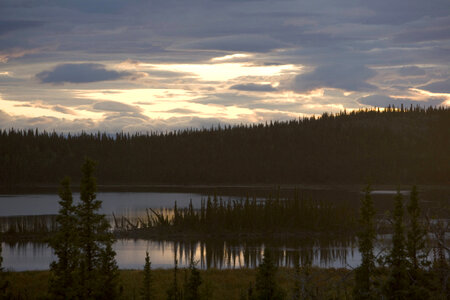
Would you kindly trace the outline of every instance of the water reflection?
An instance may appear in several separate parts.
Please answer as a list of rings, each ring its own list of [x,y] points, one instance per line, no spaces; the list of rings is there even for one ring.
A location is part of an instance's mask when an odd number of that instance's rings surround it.
[[[271,250],[278,265],[283,266],[292,266],[297,262],[311,262],[313,266],[330,267],[354,267],[359,264],[360,256],[353,240],[305,239],[281,243],[273,241],[264,243],[257,241],[250,242],[236,241],[193,241],[181,242],[171,241],[135,240],[125,239],[116,241],[113,248],[116,252],[116,259],[120,269],[141,269],[144,263],[145,251],[149,251],[153,268],[172,268],[174,264],[174,257],[178,259],[180,267],[188,267],[191,258],[198,262],[198,266],[203,269],[215,268],[219,269],[228,268],[256,268],[262,260],[263,251],[267,247]],[[45,243],[3,243],[4,268],[18,271],[29,270],[41,270],[48,269],[50,262],[56,259],[51,248]]]
[[[358,207],[362,196],[358,187],[348,190],[331,188],[303,189],[297,190],[293,187],[278,190],[273,188],[228,187],[207,187],[194,189],[185,187],[185,189],[168,188],[160,192],[148,191],[131,192],[127,191],[115,192],[97,192],[97,198],[102,201],[101,213],[130,216],[144,212],[146,208],[172,208],[176,200],[179,208],[187,207],[191,198],[194,208],[199,208],[202,198],[216,194],[224,200],[232,199],[237,200],[244,198],[248,195],[262,200],[270,196],[274,197],[278,195],[282,198],[292,198],[297,191],[301,198],[308,198],[335,202],[348,201]],[[59,199],[56,187],[54,191],[44,194],[0,195],[0,216],[37,215],[44,215],[57,214],[59,208],[58,203]],[[422,209],[432,206],[439,201],[444,201],[448,204],[450,200],[450,190],[446,188],[440,188],[419,190]],[[392,209],[393,200],[396,190],[373,190],[372,194],[376,209],[381,213]],[[74,193],[74,199],[79,199],[79,193]],[[407,199],[408,190],[404,190],[404,195]]]

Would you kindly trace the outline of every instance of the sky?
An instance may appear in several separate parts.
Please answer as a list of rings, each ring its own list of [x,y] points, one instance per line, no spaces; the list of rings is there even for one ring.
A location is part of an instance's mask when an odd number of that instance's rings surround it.
[[[446,0],[317,0],[313,1],[275,0],[43,0],[0,0],[0,128],[37,129],[57,132],[104,131],[144,132],[209,127],[219,124],[240,124],[307,117],[325,112],[336,112],[391,105],[450,106],[450,2]]]

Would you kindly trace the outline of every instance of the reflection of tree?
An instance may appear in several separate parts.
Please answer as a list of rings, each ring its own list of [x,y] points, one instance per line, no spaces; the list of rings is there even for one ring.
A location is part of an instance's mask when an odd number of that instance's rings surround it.
[[[200,261],[200,267],[204,269],[215,268],[238,268],[242,267],[251,268],[255,268],[261,263],[264,249],[268,248],[271,249],[271,256],[276,266],[287,266],[291,267],[295,266],[299,259],[304,262],[310,261],[315,265],[329,267],[334,265],[345,266],[348,254],[354,242],[349,238],[335,239],[322,237],[324,238],[295,240],[290,241],[270,240],[245,241],[237,240],[214,240],[181,242],[177,241],[173,241],[175,251],[180,264],[188,264],[192,257]]]

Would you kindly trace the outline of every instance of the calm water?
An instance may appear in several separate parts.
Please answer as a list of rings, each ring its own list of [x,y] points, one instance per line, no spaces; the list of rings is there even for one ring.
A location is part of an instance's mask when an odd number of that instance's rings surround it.
[[[143,211],[147,208],[173,207],[175,200],[180,207],[187,207],[191,199],[195,207],[199,206],[201,201],[202,195],[193,193],[164,193],[148,192],[144,193],[130,192],[107,192],[97,194],[97,199],[102,201],[102,207],[100,212],[106,214],[116,213],[125,215]],[[25,194],[23,195],[0,195],[0,216],[35,215],[42,215],[57,214],[59,207],[59,198],[57,194]],[[74,200],[79,198],[79,193],[73,193]]]
[[[118,240],[113,247],[117,253],[116,259],[120,268],[129,269],[142,269],[146,250],[150,253],[153,268],[172,268],[175,255],[182,267],[187,265],[192,255],[202,268],[229,268],[254,267],[259,264],[264,247],[272,249],[280,265],[291,265],[299,259],[311,261],[313,265],[324,267],[354,267],[360,264],[360,256],[353,241],[339,241],[327,239],[322,241],[314,240],[291,241],[284,243],[263,241],[250,243],[244,242],[226,242],[222,241],[208,242],[181,243],[169,241],[129,240]],[[97,194],[97,198],[103,202],[101,212],[108,215],[114,212],[116,215],[135,216],[140,215],[148,208],[171,208],[176,200],[178,207],[187,207],[191,199],[195,208],[200,207],[201,200],[217,191],[210,189],[178,192],[102,192]],[[46,244],[38,243],[13,244],[3,244],[4,267],[18,271],[47,269],[51,261],[55,259],[50,248]],[[0,195],[0,216],[41,215],[57,214],[59,197],[55,194],[25,194],[23,195]],[[300,191],[301,197],[333,201],[340,201],[344,200],[354,202],[356,210],[362,196],[359,190],[310,189]],[[426,208],[450,204],[450,189],[420,191],[421,205]],[[392,208],[394,190],[379,190],[372,193],[376,208],[381,212]],[[217,192],[224,200],[244,198],[248,190],[222,189]],[[262,199],[271,193],[274,198],[273,189],[253,189],[248,193]],[[292,195],[293,190],[281,190],[281,197]],[[408,192],[403,190],[404,197],[408,198]],[[74,199],[78,199],[79,194],[74,193]]]
[[[116,259],[120,269],[141,269],[144,263],[145,253],[149,252],[153,268],[172,268],[174,264],[174,257],[176,256],[181,267],[188,267],[191,257],[198,262],[198,266],[203,269],[212,268],[229,268],[256,267],[262,259],[262,255],[265,247],[270,248],[279,265],[288,266],[293,266],[296,261],[310,261],[314,266],[331,267],[356,267],[360,261],[360,256],[353,244],[346,242],[339,242],[323,245],[318,241],[308,241],[300,245],[287,244],[283,246],[270,244],[256,243],[249,244],[218,241],[214,242],[200,242],[184,243],[165,241],[133,240],[118,240],[113,246],[117,254]],[[48,270],[50,262],[56,259],[51,249],[47,244],[41,243],[7,244],[3,243],[3,266],[7,269],[18,271],[29,270]]]

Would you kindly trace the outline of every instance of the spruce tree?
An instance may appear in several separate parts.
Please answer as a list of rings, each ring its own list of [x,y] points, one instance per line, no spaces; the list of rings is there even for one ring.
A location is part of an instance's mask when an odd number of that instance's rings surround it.
[[[373,205],[373,201],[371,197],[371,190],[369,184],[365,189],[365,194],[362,200],[360,211],[359,226],[360,224],[360,231],[358,235],[359,252],[361,253],[361,265],[355,270],[355,285],[353,295],[355,299],[373,299],[375,297],[371,281],[375,267],[375,259],[373,251],[374,247],[374,243],[376,236],[376,232],[374,222],[375,210]]]
[[[285,298],[284,292],[278,285],[275,278],[277,269],[273,261],[271,253],[266,249],[265,249],[262,263],[258,267],[256,278],[255,287],[255,299],[260,300],[279,300]]]
[[[106,219],[105,215],[97,213],[101,206],[101,201],[96,200],[96,192],[97,188],[94,176],[95,163],[87,157],[82,167],[82,178],[80,188],[80,203],[76,209],[79,225],[78,229],[79,235],[80,261],[79,267],[80,277],[81,293],[79,297],[85,299],[105,299],[108,297],[116,297],[117,293],[117,266],[114,258],[115,254],[111,247],[114,240],[113,235],[109,231],[110,226]],[[107,292],[103,289],[108,286]]]
[[[112,249],[113,239],[112,239],[106,243],[100,254],[99,275],[99,289],[95,291],[97,295],[96,299],[102,299],[106,300],[113,299],[117,299],[121,296],[121,292],[119,290],[119,276],[118,267],[115,260],[116,252]]]
[[[0,272],[3,272],[3,267],[2,263],[3,265],[2,249],[2,236],[0,231]]]
[[[154,298],[153,293],[153,283],[151,269],[151,264],[149,254],[150,253],[146,252],[145,262],[144,269],[143,287],[141,293],[141,298],[145,300],[149,300]]]
[[[413,185],[410,195],[410,200],[407,207],[409,218],[409,225],[407,231],[407,240],[406,245],[407,251],[407,255],[409,262],[409,277],[410,283],[408,298],[411,299],[425,299],[429,298],[429,291],[428,287],[430,284],[427,280],[424,270],[421,268],[428,266],[427,255],[425,251],[425,241],[426,231],[420,220],[421,211],[418,202],[418,196],[417,187]]]
[[[190,274],[185,286],[184,293],[184,299],[187,300],[198,300],[200,297],[199,290],[200,284],[201,286],[202,281],[199,270],[196,268],[196,264],[191,257],[191,260],[189,268]]]
[[[425,243],[425,239],[426,231],[423,225],[420,220],[421,211],[418,202],[418,196],[417,187],[413,185],[410,195],[410,200],[408,204],[407,209],[409,217],[409,224],[407,232],[407,247],[408,257],[410,261],[411,266],[410,268],[413,273],[417,272],[422,265],[426,264]]]
[[[49,243],[58,259],[58,261],[52,262],[50,266],[51,275],[49,285],[49,293],[53,299],[73,299],[77,297],[78,283],[78,279],[76,275],[78,264],[79,253],[78,248],[77,219],[75,213],[75,207],[73,203],[72,193],[70,189],[70,178],[66,177],[61,182],[61,186],[59,192],[60,202],[59,200],[60,208],[59,213],[56,219],[58,226],[58,230]]]
[[[403,210],[403,205],[402,194],[398,190],[395,200],[393,216],[393,222],[394,230],[392,240],[392,248],[387,258],[389,265],[389,274],[384,288],[385,296],[389,299],[401,300],[402,299],[408,299],[408,283],[409,283],[407,271],[407,265],[403,218],[404,213]]]
[[[0,299],[9,299],[10,296],[8,292],[9,281],[7,280],[6,275],[4,271],[3,264],[2,250],[2,246],[1,231],[0,234]]]
[[[173,280],[166,293],[167,293],[167,300],[181,300],[182,298],[181,292],[179,287],[178,284],[178,277],[177,279],[178,273],[178,261],[175,257],[174,264],[174,269],[173,276]]]

